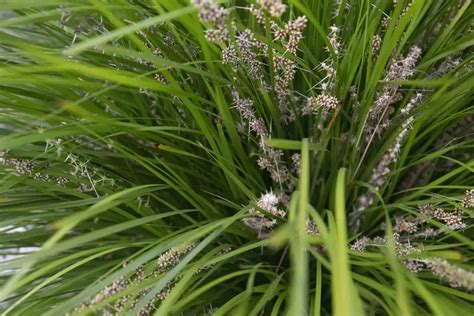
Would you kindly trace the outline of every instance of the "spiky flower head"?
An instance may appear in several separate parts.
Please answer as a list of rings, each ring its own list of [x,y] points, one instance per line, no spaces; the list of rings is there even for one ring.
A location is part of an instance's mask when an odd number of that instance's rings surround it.
[[[257,203],[259,207],[265,210],[268,210],[277,205],[279,201],[278,197],[271,191],[266,193],[261,196]]]

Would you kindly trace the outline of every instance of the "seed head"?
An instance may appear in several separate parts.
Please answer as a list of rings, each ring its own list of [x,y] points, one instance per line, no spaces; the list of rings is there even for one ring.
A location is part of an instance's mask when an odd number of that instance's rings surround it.
[[[258,23],[264,25],[265,23],[265,16],[263,12],[253,4],[250,5],[250,10],[251,12],[255,17]]]
[[[341,45],[338,39],[338,35],[339,29],[336,25],[332,25],[330,28],[329,39],[329,41],[336,55],[339,54]]]
[[[435,258],[426,260],[426,264],[431,270],[433,274],[445,280],[453,287],[459,288],[460,287],[464,288],[470,291],[474,291],[474,272],[462,269],[462,268],[449,264],[445,259]]]
[[[378,55],[378,53],[380,49],[382,40],[380,36],[377,34],[373,36],[372,43],[372,55],[374,56]]]
[[[299,173],[301,166],[301,155],[298,153],[294,153],[296,154],[293,154],[291,158],[292,158],[293,171],[296,173]]]
[[[317,105],[325,108],[332,109],[336,108],[339,104],[339,101],[334,97],[323,92],[323,93],[317,96],[315,100],[315,101]]]
[[[304,16],[300,16],[294,20],[287,23],[285,27],[285,31],[288,36],[288,40],[286,48],[287,48],[288,52],[293,53],[291,54],[296,54],[299,43],[303,36],[302,33],[303,31],[306,27],[307,22],[307,18]]]
[[[466,227],[465,223],[463,222],[462,215],[461,211],[457,210],[451,212],[447,212],[443,209],[441,208],[437,208],[434,212],[434,217],[439,220],[443,221],[450,229],[454,230],[458,230]]]
[[[357,239],[351,246],[351,250],[358,252],[362,252],[366,251],[366,249],[371,241],[371,239],[365,236],[364,237]]]
[[[462,201],[462,207],[465,208],[473,208],[474,206],[474,189],[471,189],[466,191],[464,199]]]
[[[201,21],[205,22],[209,22],[213,23],[217,25],[225,25],[225,19],[228,15],[228,11],[226,9],[219,6],[215,4],[213,0],[191,0],[191,3],[199,9],[199,17]]]
[[[274,17],[279,18],[286,10],[286,5],[283,4],[281,0],[257,0],[257,3],[262,7],[267,10]]]
[[[233,45],[229,45],[222,51],[223,59],[223,63],[226,64],[231,64],[235,66],[239,66],[240,64],[240,62],[234,47]]]
[[[319,230],[318,230],[314,221],[310,219],[307,219],[306,222],[306,233],[310,235],[319,235]]]
[[[398,233],[407,232],[411,234],[412,234],[418,231],[418,226],[423,223],[422,219],[411,216],[405,216],[403,217],[396,217],[395,220],[394,231]]]

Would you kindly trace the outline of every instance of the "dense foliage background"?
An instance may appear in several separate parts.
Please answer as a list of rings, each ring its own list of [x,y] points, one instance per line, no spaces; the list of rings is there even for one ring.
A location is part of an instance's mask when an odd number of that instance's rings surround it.
[[[0,0],[0,266],[0,309],[4,315],[282,315],[471,315],[474,286],[472,228],[474,198],[473,9],[471,1],[400,0],[396,1],[274,0],[239,1],[183,0],[118,0],[58,1]]]

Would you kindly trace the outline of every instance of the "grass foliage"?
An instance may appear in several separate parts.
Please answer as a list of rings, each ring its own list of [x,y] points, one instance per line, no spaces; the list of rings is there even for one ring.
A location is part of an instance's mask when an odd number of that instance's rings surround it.
[[[224,41],[211,42],[204,35],[219,23],[202,17],[204,1],[166,0],[40,0],[0,0],[0,254],[0,309],[4,315],[352,315],[471,315],[474,288],[472,224],[474,189],[473,22],[474,10],[470,0],[363,1],[288,0],[283,15],[267,12],[265,5],[281,1],[218,1],[227,14],[222,25],[230,33]],[[274,39],[276,30],[292,20],[306,16],[297,52],[285,46],[293,34],[283,40]],[[247,57],[239,38],[247,28],[253,32],[252,50]],[[233,46],[235,57],[223,63],[223,50]],[[263,12],[262,22],[248,10],[249,3]],[[275,85],[282,79],[290,79],[279,96]],[[292,66],[278,69],[276,55]],[[263,170],[257,159],[270,159],[268,170]],[[259,73],[251,72],[256,61]]]

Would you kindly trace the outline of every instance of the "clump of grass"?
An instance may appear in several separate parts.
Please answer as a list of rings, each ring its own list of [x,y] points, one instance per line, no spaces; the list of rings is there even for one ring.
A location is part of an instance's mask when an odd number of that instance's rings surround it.
[[[0,132],[0,224],[1,244],[0,307],[4,315],[86,315],[103,314],[174,315],[239,314],[262,315],[314,315],[409,314],[466,315],[473,309],[472,216],[474,205],[472,71],[472,1],[365,1],[267,0],[245,1],[182,0],[89,2],[16,0],[0,2]]]

